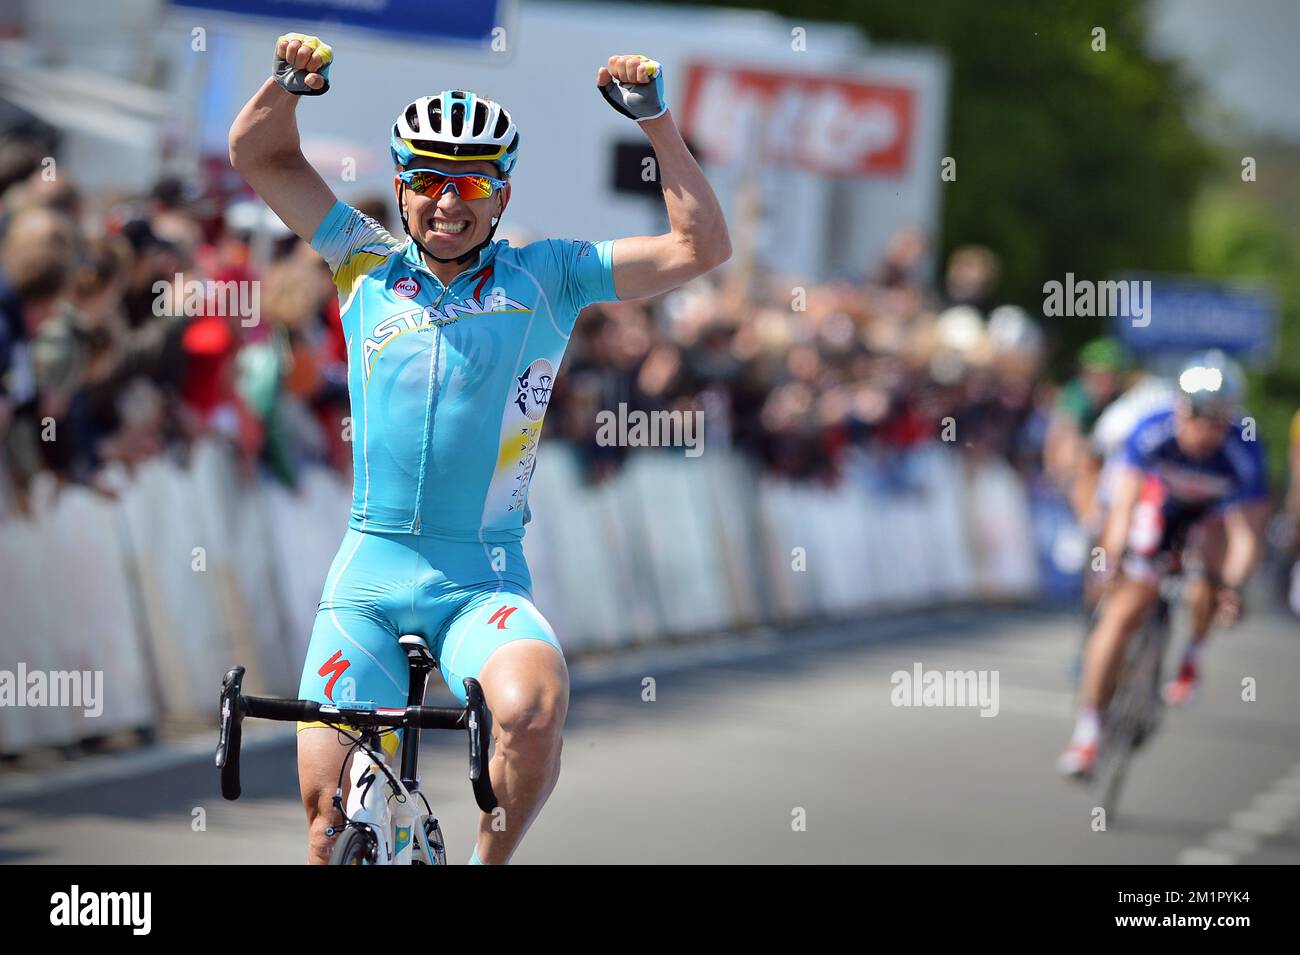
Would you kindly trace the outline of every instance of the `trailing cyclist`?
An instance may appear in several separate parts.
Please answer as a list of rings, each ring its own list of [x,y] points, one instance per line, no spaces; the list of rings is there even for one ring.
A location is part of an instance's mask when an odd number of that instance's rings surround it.
[[[1252,514],[1268,501],[1263,449],[1250,428],[1242,424],[1243,377],[1237,366],[1219,351],[1198,354],[1180,370],[1172,408],[1158,411],[1140,420],[1125,442],[1101,544],[1110,583],[1086,647],[1075,731],[1057,766],[1061,773],[1086,778],[1095,764],[1104,709],[1115,687],[1127,644],[1156,603],[1161,575],[1175,564],[1191,533],[1219,521],[1225,543],[1219,554],[1206,555],[1192,599],[1195,631],[1171,691],[1185,696],[1198,678],[1200,653],[1212,622],[1229,627],[1241,613],[1241,590],[1260,555],[1260,530]]]

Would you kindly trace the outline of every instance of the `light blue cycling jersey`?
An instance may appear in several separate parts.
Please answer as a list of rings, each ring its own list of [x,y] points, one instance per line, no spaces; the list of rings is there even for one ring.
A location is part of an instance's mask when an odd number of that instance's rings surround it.
[[[413,241],[398,242],[375,221],[342,202],[336,202],[310,240],[312,247],[327,260],[339,291],[341,319],[348,350],[354,468],[354,494],[349,527],[362,532],[412,534],[465,542],[500,543],[521,539],[528,519],[527,493],[551,388],[579,311],[591,303],[616,300],[612,268],[612,243],[545,239],[516,249],[503,239],[491,243],[447,287],[427,268]]]

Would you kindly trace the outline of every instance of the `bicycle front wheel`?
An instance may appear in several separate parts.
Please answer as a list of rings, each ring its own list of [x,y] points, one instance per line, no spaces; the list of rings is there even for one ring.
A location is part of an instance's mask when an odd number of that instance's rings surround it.
[[[376,837],[369,828],[348,826],[340,836],[331,852],[330,865],[377,865],[378,853],[378,845]]]

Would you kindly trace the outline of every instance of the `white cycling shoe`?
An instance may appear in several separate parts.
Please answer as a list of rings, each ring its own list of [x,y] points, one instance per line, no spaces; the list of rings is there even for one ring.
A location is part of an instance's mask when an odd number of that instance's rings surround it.
[[[1090,777],[1096,763],[1098,747],[1096,743],[1085,743],[1071,742],[1064,752],[1057,759],[1057,772],[1064,776],[1076,779],[1086,779]]]

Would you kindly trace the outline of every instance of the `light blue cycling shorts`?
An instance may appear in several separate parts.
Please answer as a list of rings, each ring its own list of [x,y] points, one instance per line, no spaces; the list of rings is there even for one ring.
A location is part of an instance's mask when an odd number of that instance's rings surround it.
[[[333,562],[319,605],[299,687],[299,697],[317,702],[368,701],[383,707],[403,707],[407,702],[409,683],[407,656],[398,641],[403,634],[424,636],[453,695],[465,703],[464,678],[477,677],[491,653],[503,644],[522,639],[540,639],[562,651],[553,630],[531,600],[531,580],[520,541],[503,544],[466,543],[415,535],[364,533],[350,528]]]

